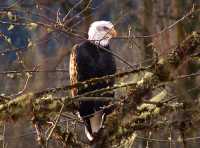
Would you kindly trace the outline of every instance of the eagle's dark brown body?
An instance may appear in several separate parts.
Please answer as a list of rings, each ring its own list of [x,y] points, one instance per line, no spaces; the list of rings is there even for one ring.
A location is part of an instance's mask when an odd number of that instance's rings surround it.
[[[116,71],[116,66],[115,61],[112,55],[104,50],[100,47],[94,44],[89,41],[87,41],[79,45],[76,45],[72,50],[71,56],[70,59],[70,79],[72,84],[79,82],[81,82],[92,78],[105,76],[107,75],[114,74]],[[108,102],[102,101],[80,101],[79,107],[79,111],[80,115],[84,120],[86,122],[86,126],[91,133],[91,128],[88,120],[87,119],[96,111],[97,111],[101,110],[104,105],[108,104]],[[72,96],[83,94],[87,92],[99,89],[105,88],[109,86],[113,86],[114,84],[114,79],[110,80],[112,81],[102,81],[88,87],[80,89],[74,88],[72,91]],[[113,97],[115,93],[105,93],[107,94],[99,95],[95,95],[95,97],[99,96],[108,97]],[[109,46],[106,47],[106,49],[110,50]]]

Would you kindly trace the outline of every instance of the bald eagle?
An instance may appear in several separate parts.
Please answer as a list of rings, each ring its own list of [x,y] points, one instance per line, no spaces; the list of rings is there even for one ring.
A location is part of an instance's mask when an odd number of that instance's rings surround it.
[[[83,82],[83,81],[112,74],[116,73],[116,66],[114,58],[110,53],[106,52],[103,48],[110,50],[109,43],[110,39],[116,36],[117,34],[113,24],[108,21],[96,21],[90,25],[88,33],[88,39],[82,43],[74,46],[71,52],[70,59],[69,71],[70,75],[70,81],[72,85],[78,82]],[[95,136],[100,130],[102,128],[103,122],[105,119],[106,113],[102,108],[107,105],[108,105],[108,101],[97,100],[93,101],[89,100],[90,101],[79,101],[79,113],[84,122],[85,126],[85,133],[87,137],[91,141],[93,141]],[[110,81],[105,81],[99,82],[85,88],[73,88],[71,92],[73,96],[80,95],[90,91],[92,91],[108,87],[114,85],[114,78]],[[106,93],[100,96],[107,97],[114,97],[114,92]],[[99,97],[99,95],[95,95],[94,97]]]

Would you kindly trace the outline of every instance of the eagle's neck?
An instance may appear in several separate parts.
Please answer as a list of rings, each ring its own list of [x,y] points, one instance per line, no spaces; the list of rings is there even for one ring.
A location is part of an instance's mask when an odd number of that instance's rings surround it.
[[[97,48],[97,49],[102,48],[106,48],[108,51],[110,48],[109,44],[103,45],[100,44],[96,42],[92,41],[89,40],[87,43],[91,48],[92,46],[92,49]]]
[[[110,39],[105,37],[105,34],[104,36],[100,34],[95,34],[94,36],[90,36],[89,35],[88,40],[92,42],[98,46],[100,45],[101,46],[105,47],[109,45]]]

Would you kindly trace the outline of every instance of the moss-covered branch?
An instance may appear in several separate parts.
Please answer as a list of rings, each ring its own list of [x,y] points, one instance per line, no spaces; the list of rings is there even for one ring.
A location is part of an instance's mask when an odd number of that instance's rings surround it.
[[[176,78],[173,74],[177,67],[183,62],[185,58],[191,55],[200,48],[200,32],[194,32],[189,36],[175,48],[172,51],[167,57],[160,58],[151,71],[152,73],[145,77],[132,88],[129,92],[128,97],[121,106],[119,106],[117,110],[109,117],[106,123],[107,127],[105,133],[103,141],[103,145],[108,147],[113,144],[119,143],[122,139],[132,134],[134,131],[129,129],[138,129],[138,127],[136,128],[138,122],[141,123],[149,118],[156,117],[160,115],[163,111],[163,108],[167,112],[168,109],[172,110],[173,106],[165,106],[161,109],[155,105],[147,105],[141,104],[140,110],[146,108],[146,112],[143,112],[139,115],[135,112],[138,106],[142,103],[142,99],[150,92],[151,92],[153,88],[161,83],[163,83],[176,80]],[[164,99],[167,94],[162,91],[162,95],[156,97],[156,102],[160,102]],[[153,97],[150,101],[155,101],[155,97]],[[147,129],[144,127],[140,127],[140,129]],[[105,136],[109,134],[109,137]],[[184,108],[183,106],[179,106],[180,107]]]
[[[109,146],[121,140],[123,136],[127,137],[132,134],[135,129],[145,129],[147,126],[141,126],[143,122],[142,121],[150,118],[159,116],[164,110],[173,111],[173,107],[161,104],[160,103],[167,96],[167,91],[164,89],[161,93],[149,100],[150,105],[143,105],[143,97],[151,97],[151,93],[154,88],[166,82],[173,81],[177,79],[177,77],[173,75],[175,70],[179,67],[186,57],[194,54],[200,47],[200,32],[194,32],[186,38],[182,43],[172,50],[172,52],[166,57],[159,57],[157,61],[154,65],[147,68],[142,68],[135,70],[130,71],[107,76],[100,78],[96,78],[83,82],[61,88],[50,89],[36,93],[28,93],[18,97],[11,100],[8,100],[0,104],[0,121],[6,120],[11,118],[16,120],[26,115],[31,118],[32,113],[39,116],[42,114],[42,117],[55,112],[58,112],[63,103],[65,104],[65,109],[72,111],[75,109],[73,103],[74,102],[79,100],[83,97],[106,92],[125,87],[129,88],[128,94],[119,99],[115,102],[116,108],[114,112],[107,118],[106,123],[106,128],[102,135],[103,146]],[[115,86],[98,90],[74,97],[67,96],[58,98],[52,95],[58,91],[64,90],[68,90],[75,87],[86,87],[95,83],[103,80],[107,80],[111,79],[115,77],[122,77],[134,73],[140,72],[142,70],[145,74],[143,78],[137,82],[130,82],[122,84],[116,84]],[[183,106],[177,106],[181,108]],[[137,114],[139,110],[140,114]]]

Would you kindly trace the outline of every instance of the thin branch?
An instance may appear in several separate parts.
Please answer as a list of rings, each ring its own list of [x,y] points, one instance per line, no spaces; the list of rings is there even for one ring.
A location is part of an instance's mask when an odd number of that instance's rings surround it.
[[[73,20],[78,16],[84,13],[89,7],[92,2],[92,0],[89,0],[88,4],[86,5],[84,9],[83,9],[78,13],[74,16],[66,21],[65,20],[65,24],[69,23]]]
[[[193,4],[193,6],[189,12],[187,13],[182,17],[169,26],[166,27],[160,31],[156,33],[148,35],[141,36],[137,36],[129,37],[131,36],[120,37],[116,37],[112,39],[123,39],[138,38],[149,38],[156,37],[162,34],[167,31],[172,29],[173,27],[182,22],[187,18],[194,14],[195,13],[196,13],[200,12],[200,9],[196,9],[195,11],[195,7]]]
[[[32,76],[32,74],[31,76],[28,72],[26,75],[27,77],[25,81],[25,83],[22,89],[23,90],[21,90],[15,94],[14,94],[9,97],[15,97],[23,94],[25,91],[27,87],[29,81]]]
[[[3,136],[2,134],[3,137],[2,142],[3,148],[6,148],[7,143],[6,145],[5,133],[6,127],[6,123],[4,121],[3,126]]]
[[[37,124],[39,123],[34,123],[34,126],[36,130],[37,140],[42,148],[45,148],[44,143],[44,138],[42,134],[41,127]],[[36,122],[37,122],[37,121],[36,120]]]
[[[93,85],[97,83],[97,82],[101,82],[102,80],[107,81],[105,80],[110,80],[114,78],[119,78],[132,74],[137,73],[143,71],[150,70],[151,66],[147,67],[145,67],[132,70],[119,73],[114,74],[101,77],[93,78],[90,79],[85,81],[76,83],[72,85],[68,85],[63,87],[54,88],[46,90],[39,92],[37,93],[40,94],[45,94],[53,92],[55,92],[63,90],[68,90],[73,88],[84,87],[86,86],[84,85]]]
[[[53,132],[57,125],[61,116],[62,112],[64,108],[64,103],[61,107],[61,108],[58,115],[57,116],[56,120],[54,124],[49,133],[49,134],[46,139],[46,147],[48,147],[48,142],[50,138],[53,133]]]
[[[11,71],[13,70],[9,71],[1,71],[0,74],[1,75],[13,74],[26,73],[58,73],[56,72],[61,73],[68,73],[69,71],[64,69],[60,69],[50,70],[25,70],[27,69],[20,71]]]
[[[16,1],[12,3],[12,4],[8,6],[0,5],[0,10],[9,9],[10,9],[16,6],[24,1],[25,0],[16,0]]]
[[[67,18],[72,11],[80,5],[83,1],[84,0],[81,0],[73,6],[63,18],[62,22],[64,23],[62,24],[66,24]]]

